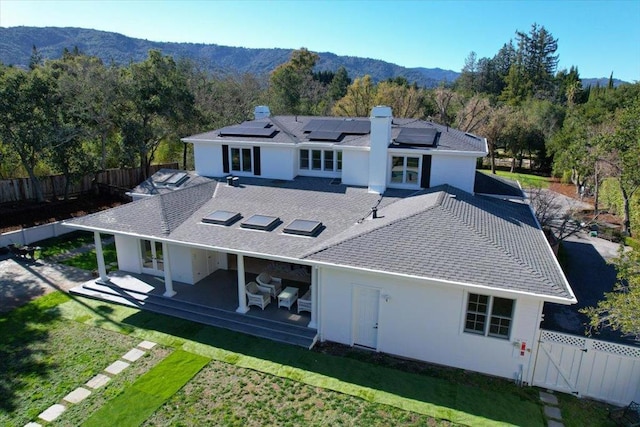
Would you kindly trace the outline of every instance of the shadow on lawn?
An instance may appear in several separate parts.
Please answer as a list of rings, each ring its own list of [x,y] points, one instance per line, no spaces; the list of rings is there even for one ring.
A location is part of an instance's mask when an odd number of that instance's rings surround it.
[[[40,381],[45,381],[51,372],[56,369],[56,365],[47,361],[48,353],[46,342],[49,336],[47,325],[53,322],[60,317],[58,309],[54,306],[45,306],[35,303],[30,303],[0,316],[0,397],[0,407],[3,411],[12,412],[17,409],[17,393],[25,387],[36,378]]]
[[[345,382],[393,394],[401,397],[452,409],[476,416],[517,425],[540,426],[544,425],[534,389],[523,389],[506,380],[488,377],[451,368],[439,369],[424,363],[424,369],[398,369],[401,363],[398,359],[353,349],[345,350],[344,356],[337,356],[255,337],[144,311],[140,311],[122,321],[128,325],[149,330],[153,330],[221,349],[331,377]],[[367,400],[373,396],[362,395]],[[398,363],[388,362],[395,359]]]
[[[38,262],[20,261],[20,265],[30,272],[32,278],[24,280],[2,279],[0,295],[3,299],[1,303],[17,307],[5,313],[0,313],[0,410],[10,413],[17,409],[19,392],[35,381],[46,382],[47,378],[57,369],[57,365],[50,360],[47,342],[50,336],[49,331],[52,324],[61,318],[58,305],[71,299],[97,314],[101,321],[120,325],[110,319],[111,307],[107,307],[106,312],[99,307],[95,309],[77,297],[67,294],[65,290],[37,271]],[[37,284],[38,280],[61,293],[53,293],[26,303],[25,302],[42,295],[45,290]],[[63,270],[62,275],[66,278],[76,278],[78,272]]]

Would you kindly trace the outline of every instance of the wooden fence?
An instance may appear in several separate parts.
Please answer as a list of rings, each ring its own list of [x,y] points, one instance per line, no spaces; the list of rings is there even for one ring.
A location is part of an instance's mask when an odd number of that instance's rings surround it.
[[[108,169],[99,173],[86,175],[81,179],[71,184],[69,192],[71,196],[88,192],[92,190],[95,178],[97,183],[113,187],[130,189],[141,183],[141,168]],[[32,200],[36,199],[33,183],[30,178],[17,178],[8,180],[0,180],[0,203]],[[45,200],[63,196],[65,188],[65,179],[63,175],[53,175],[40,178],[40,182]],[[178,169],[178,163],[169,163],[167,164],[152,165],[150,169],[151,174],[163,168],[167,168]]]

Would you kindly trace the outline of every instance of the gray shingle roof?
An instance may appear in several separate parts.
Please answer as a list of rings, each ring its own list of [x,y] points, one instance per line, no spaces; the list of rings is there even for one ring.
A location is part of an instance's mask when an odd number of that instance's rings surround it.
[[[469,284],[512,291],[528,292],[556,298],[573,299],[571,291],[528,206],[524,204],[471,195],[447,185],[417,192],[402,190],[388,190],[378,205],[379,218],[374,220],[369,215],[370,209],[378,203],[379,196],[361,188],[330,184],[330,179],[299,177],[292,181],[243,178],[239,187],[212,182],[145,199],[102,212],[68,221],[77,227],[136,234],[263,256],[282,257]],[[320,220],[326,228],[316,237],[304,237],[285,234],[281,231],[295,219]],[[280,217],[281,222],[272,232],[242,229],[240,223],[254,214]],[[201,223],[201,218],[217,210],[240,212],[242,219],[230,226]]]
[[[573,295],[546,242],[528,206],[524,204],[474,196],[448,186],[440,186],[397,202],[391,208],[408,213],[400,217],[383,208],[380,212],[386,219],[362,232],[348,235],[334,244],[305,255],[307,259],[335,264],[464,283],[571,299]]]
[[[480,171],[476,171],[474,185],[474,193],[479,194],[511,197],[518,198],[525,198],[525,194],[517,182],[509,179],[488,173],[484,173]]]
[[[337,142],[325,141],[312,141],[308,139],[308,134],[303,133],[303,128],[312,120],[318,119],[339,121],[355,119],[368,120],[367,118],[324,117],[312,116],[276,116],[257,120],[256,122],[271,123],[273,128],[279,131],[272,138],[237,136],[220,136],[220,129],[187,137],[182,140],[189,142],[200,141],[234,142],[239,143],[245,142],[253,144],[257,142],[294,144],[311,143],[333,144],[338,147],[369,147],[370,143],[369,134],[359,135],[345,135]],[[486,154],[486,147],[483,139],[461,131],[434,123],[415,119],[402,119],[394,118],[392,126],[392,138],[396,138],[402,127],[419,128],[434,128],[441,133],[437,147],[429,148],[431,150],[445,150],[476,152],[480,155]],[[243,123],[235,126],[242,127]],[[231,126],[224,129],[235,127]]]

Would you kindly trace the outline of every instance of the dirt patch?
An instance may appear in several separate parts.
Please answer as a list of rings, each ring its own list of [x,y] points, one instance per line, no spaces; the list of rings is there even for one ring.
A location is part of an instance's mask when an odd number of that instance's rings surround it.
[[[93,196],[85,195],[65,201],[58,200],[48,201],[40,203],[36,202],[24,202],[6,203],[0,204],[0,233],[12,231],[81,216],[118,206],[125,203],[120,197],[108,195],[98,196]]]

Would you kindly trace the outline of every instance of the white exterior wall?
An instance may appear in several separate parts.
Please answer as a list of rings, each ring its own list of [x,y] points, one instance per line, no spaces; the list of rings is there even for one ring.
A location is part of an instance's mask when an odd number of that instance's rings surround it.
[[[169,245],[172,279],[176,281],[188,284],[194,284],[206,277],[209,273],[208,260],[209,251],[201,249],[178,245]]]
[[[271,146],[261,146],[260,150],[261,164],[261,177],[265,178],[276,179],[290,180],[295,179],[297,167],[296,149],[292,146],[277,147]]]
[[[483,336],[463,332],[466,310],[467,292],[461,287],[401,278],[386,278],[380,275],[334,269],[323,267],[320,277],[320,327],[322,339],[352,345],[355,326],[353,292],[354,286],[369,286],[380,290],[378,325],[378,351],[424,361],[467,369],[512,379],[516,378],[522,366],[523,379],[527,382],[531,369],[531,352],[527,351],[522,358],[519,351],[519,339],[525,340],[528,346],[533,343],[539,320],[540,301],[533,299],[516,299],[510,340]],[[474,291],[485,295],[489,292]]]
[[[346,185],[361,186],[368,186],[369,180],[369,152],[367,151],[343,150],[342,183]]]
[[[210,177],[219,177],[225,175],[223,171],[222,156],[222,150],[221,145],[209,143],[197,143],[193,143],[194,149],[194,153],[195,171],[198,175]]]
[[[118,265],[118,269],[124,271],[134,273],[141,273],[141,257],[140,240],[134,237],[119,235],[115,235],[115,242],[117,254]]]
[[[474,188],[476,165],[476,158],[468,156],[438,155],[433,154],[432,159],[430,185],[432,187],[444,184],[448,184],[467,192],[473,194]]]

